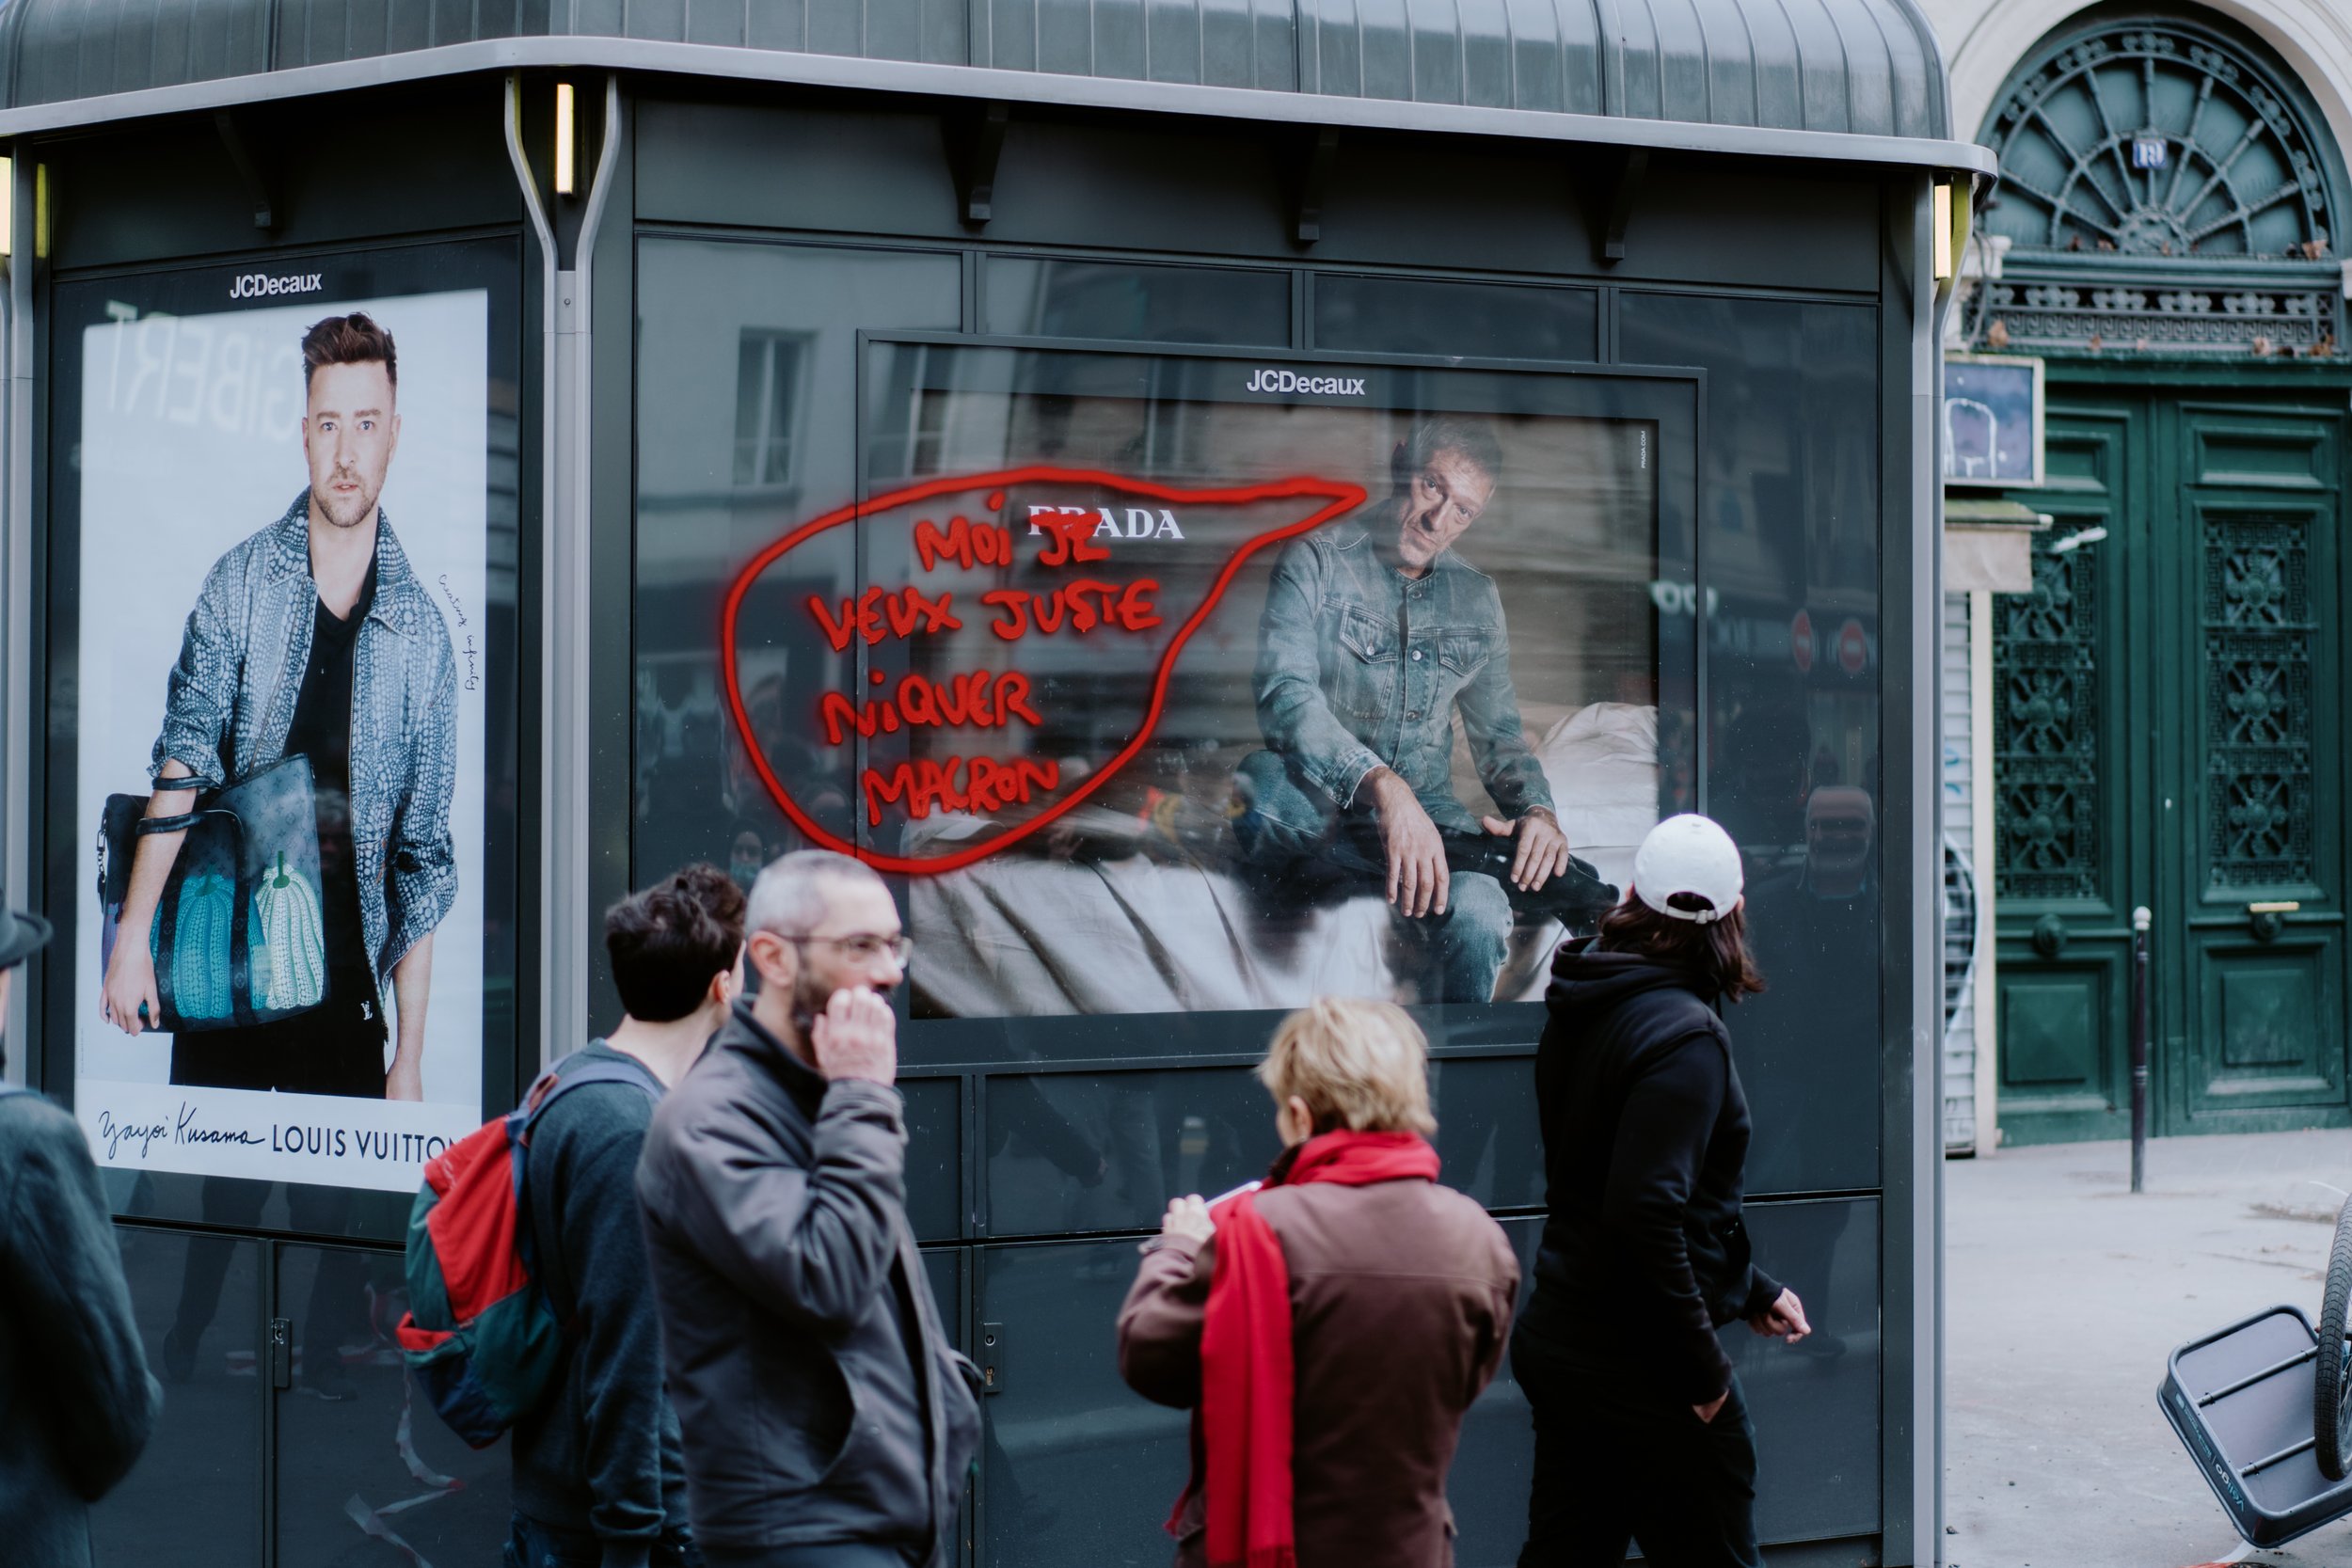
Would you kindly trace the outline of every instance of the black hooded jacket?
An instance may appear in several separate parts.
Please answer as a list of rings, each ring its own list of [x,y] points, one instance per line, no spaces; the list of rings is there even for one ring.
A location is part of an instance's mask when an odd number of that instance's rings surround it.
[[[1637,954],[1597,951],[1586,941],[1565,947],[1555,960],[1537,1061],[1538,1105],[1546,1153],[1549,1211],[1524,1332],[1584,1351],[1692,1405],[1709,1402],[1728,1387],[1732,1370],[1714,1330],[1765,1309],[1781,1287],[1753,1265],[1741,1216],[1743,1168],[1751,1124],[1724,1024],[1691,970]]]

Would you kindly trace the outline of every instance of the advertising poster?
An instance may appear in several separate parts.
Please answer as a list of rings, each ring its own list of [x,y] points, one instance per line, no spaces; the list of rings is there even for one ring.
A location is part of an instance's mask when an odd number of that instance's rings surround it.
[[[423,1162],[483,1121],[488,718],[510,644],[492,631],[492,292],[358,292],[343,272],[274,264],[180,277],[163,309],[127,286],[80,335],[78,738],[73,800],[81,903],[72,943],[73,1104],[102,1166],[391,1191],[414,1190]],[[497,595],[512,608],[511,507],[504,584]],[[184,830],[140,833],[142,816]]]
[[[1415,375],[1378,368],[874,343],[862,411],[863,499],[803,522],[748,563],[724,607],[723,677],[739,743],[799,842],[850,849],[903,881],[914,1016],[943,1019],[1286,1008],[1332,993],[1457,1007],[1539,997],[1553,949],[1615,900],[1642,836],[1689,782],[1674,733],[1661,736],[1661,625],[1691,626],[1660,565],[1661,423],[1639,411],[1557,412],[1494,395],[1450,406]]]

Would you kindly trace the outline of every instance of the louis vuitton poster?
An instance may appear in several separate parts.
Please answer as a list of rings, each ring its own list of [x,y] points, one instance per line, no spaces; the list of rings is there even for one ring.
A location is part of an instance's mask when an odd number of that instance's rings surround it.
[[[404,276],[447,283],[452,270],[374,261],[225,268],[115,284],[70,346],[79,359],[77,733],[73,798],[81,901],[72,934],[74,1106],[102,1166],[389,1190],[414,1189],[423,1162],[482,1121],[485,1031],[501,921],[490,918],[492,741],[512,708],[513,409],[494,410],[492,291],[485,287],[400,288]]]

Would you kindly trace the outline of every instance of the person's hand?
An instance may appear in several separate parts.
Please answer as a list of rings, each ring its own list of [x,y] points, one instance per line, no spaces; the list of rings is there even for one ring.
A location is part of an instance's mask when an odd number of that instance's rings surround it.
[[[1691,1407],[1702,1423],[1710,1423],[1727,1402],[1729,1391],[1727,1387],[1724,1392],[1716,1396],[1713,1400],[1703,1404],[1697,1404]]]
[[[1811,1330],[1801,1301],[1793,1291],[1785,1288],[1772,1305],[1747,1321],[1753,1331],[1760,1336],[1782,1336],[1787,1343],[1794,1344],[1807,1336]]]
[[[386,1076],[385,1100],[421,1101],[421,1064],[412,1057],[397,1054]]]
[[[102,989],[102,1017],[127,1034],[136,1036],[161,1020],[161,1009],[152,957],[148,946],[148,931],[120,927]]]
[[[1403,913],[1413,916],[1445,912],[1450,888],[1450,873],[1441,838],[1433,820],[1400,776],[1384,768],[1375,775],[1375,800],[1387,864],[1387,899]]]
[[[1482,817],[1482,824],[1491,835],[1517,837],[1518,846],[1509,879],[1515,887],[1532,893],[1566,869],[1570,854],[1570,844],[1551,813],[1539,807],[1515,822],[1490,816]]]
[[[1198,1194],[1178,1197],[1170,1201],[1163,1220],[1161,1236],[1171,1239],[1189,1239],[1197,1243],[1204,1243],[1213,1236],[1215,1227],[1204,1199]]]
[[[812,1041],[819,1072],[829,1081],[861,1079],[887,1085],[895,1083],[896,1062],[895,1017],[888,1004],[875,991],[860,987],[837,989],[813,1022]]]

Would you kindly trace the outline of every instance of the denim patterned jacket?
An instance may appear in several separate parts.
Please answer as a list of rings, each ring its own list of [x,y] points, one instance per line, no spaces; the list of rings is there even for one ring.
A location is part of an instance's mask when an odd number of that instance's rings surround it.
[[[454,901],[457,884],[449,816],[454,784],[456,673],[447,623],[413,572],[385,515],[378,512],[375,597],[355,641],[350,758],[352,828],[363,932],[379,989],[401,959],[443,919]],[[152,750],[151,774],[174,758],[192,770],[196,786],[209,790],[280,761],[310,650],[318,592],[309,571],[307,487],[281,518],[229,550],[213,565],[186,624],[180,655],[169,678],[163,729]]]
[[[1509,641],[1500,596],[1493,580],[1446,549],[1421,578],[1410,578],[1383,560],[1364,524],[1349,521],[1294,539],[1277,560],[1261,622],[1256,683],[1257,707],[1264,740],[1338,806],[1348,807],[1366,774],[1385,764],[1406,781],[1438,825],[1476,832],[1479,823],[1452,793],[1452,718],[1458,706],[1478,775],[1503,816],[1514,819],[1552,803],[1546,777],[1526,740],[1509,669]]]

